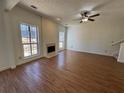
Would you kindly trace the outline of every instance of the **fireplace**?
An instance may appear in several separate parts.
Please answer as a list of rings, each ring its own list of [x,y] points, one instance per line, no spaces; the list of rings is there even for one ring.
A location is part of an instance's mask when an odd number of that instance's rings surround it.
[[[47,53],[50,53],[55,52],[55,45],[51,45],[53,46],[48,46],[47,49]]]
[[[55,45],[57,44],[53,43],[50,43],[46,44],[46,49],[47,55],[53,55],[56,51],[56,46]]]
[[[47,43],[46,46],[46,56],[45,57],[49,58],[53,57],[57,55],[56,48],[56,43]]]

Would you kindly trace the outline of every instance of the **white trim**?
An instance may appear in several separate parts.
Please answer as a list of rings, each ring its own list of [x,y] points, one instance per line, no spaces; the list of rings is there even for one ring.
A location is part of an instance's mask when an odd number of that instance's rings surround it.
[[[11,69],[15,69],[16,67],[16,65],[12,66],[11,65]]]
[[[124,60],[118,60],[119,63],[124,63]]]
[[[17,66],[20,65],[31,62],[34,60],[36,60],[42,58],[41,56],[37,56],[39,57],[32,58],[26,59],[28,60],[23,60],[16,64]]]
[[[120,47],[118,59],[118,62],[124,63],[124,43],[122,43]]]
[[[83,51],[71,49],[66,49],[69,50],[77,52],[81,52],[84,53],[82,52],[86,53],[99,55],[104,56],[113,57],[114,59],[114,56],[106,54],[102,54],[93,52]]]
[[[10,68],[9,66],[5,67],[1,67],[0,69],[0,72],[6,70]]]

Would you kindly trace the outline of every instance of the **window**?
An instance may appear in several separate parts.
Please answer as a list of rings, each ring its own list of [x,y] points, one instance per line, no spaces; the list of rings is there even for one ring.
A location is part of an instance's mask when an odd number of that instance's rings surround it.
[[[23,53],[24,57],[30,57],[38,54],[38,38],[39,36],[37,27],[35,26],[30,25],[26,24],[20,24],[21,32],[22,45],[23,49]]]
[[[64,43],[65,39],[65,33],[63,32],[59,32],[59,49],[63,49],[64,48],[64,44],[65,42]]]

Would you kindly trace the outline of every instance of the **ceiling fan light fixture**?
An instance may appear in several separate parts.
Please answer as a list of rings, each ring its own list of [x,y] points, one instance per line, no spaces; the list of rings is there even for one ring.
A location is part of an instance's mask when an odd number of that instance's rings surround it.
[[[88,20],[88,18],[86,18],[82,19],[83,22],[87,22]]]

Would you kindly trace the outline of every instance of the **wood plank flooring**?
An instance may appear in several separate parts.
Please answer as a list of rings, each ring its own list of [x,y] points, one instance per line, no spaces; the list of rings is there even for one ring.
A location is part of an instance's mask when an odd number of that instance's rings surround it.
[[[19,66],[14,70],[8,70],[1,72],[0,73],[0,93],[124,93],[124,64],[119,63],[118,64],[114,58],[96,55],[86,53],[82,53],[70,51],[65,51],[60,53],[59,54],[59,55],[55,57],[48,59],[45,58],[37,60],[37,61],[26,64]]]

